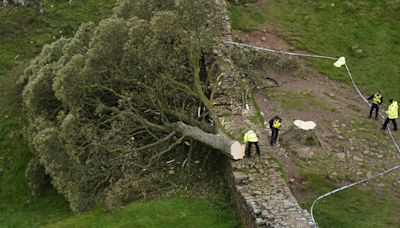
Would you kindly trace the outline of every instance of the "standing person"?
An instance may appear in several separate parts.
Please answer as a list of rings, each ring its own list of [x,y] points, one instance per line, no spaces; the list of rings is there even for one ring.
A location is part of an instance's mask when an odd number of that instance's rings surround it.
[[[398,117],[398,105],[397,101],[394,101],[394,99],[391,99],[389,100],[390,104],[388,108],[388,111],[386,111],[387,115],[387,117],[383,125],[382,129],[384,130],[386,129],[388,124],[389,124],[389,121],[392,121],[394,129],[392,130],[397,131],[397,127],[396,120]]]
[[[367,99],[370,100],[372,99],[372,105],[370,111],[369,118],[371,118],[374,110],[376,110],[375,119],[379,118],[378,117],[379,111],[379,105],[381,105],[383,101],[383,98],[379,91],[378,91],[370,97]]]
[[[269,122],[270,127],[271,131],[271,139],[270,144],[271,146],[275,143],[277,142],[278,134],[279,134],[279,130],[281,126],[282,122],[282,120],[277,114],[276,116],[272,118]]]
[[[260,156],[260,151],[258,143],[258,139],[257,134],[252,130],[250,130],[246,132],[244,136],[244,142],[246,145],[246,155],[247,157],[251,157],[251,146],[254,145],[255,145],[257,154],[258,155]]]

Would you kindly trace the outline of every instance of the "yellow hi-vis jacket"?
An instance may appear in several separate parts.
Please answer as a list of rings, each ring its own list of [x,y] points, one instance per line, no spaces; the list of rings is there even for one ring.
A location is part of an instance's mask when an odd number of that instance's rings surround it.
[[[394,101],[389,105],[388,110],[386,113],[387,113],[389,119],[397,119],[398,117],[398,105],[397,101]]]
[[[249,130],[249,131],[245,133],[244,137],[244,141],[245,143],[250,142],[258,142],[258,138],[255,132],[251,130]]]
[[[381,103],[382,95],[378,94],[374,94],[373,100],[373,104],[380,104]]]

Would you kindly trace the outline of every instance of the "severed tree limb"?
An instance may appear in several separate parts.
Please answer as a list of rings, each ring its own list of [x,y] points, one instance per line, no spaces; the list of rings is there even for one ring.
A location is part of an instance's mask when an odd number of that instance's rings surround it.
[[[221,152],[225,155],[236,160],[244,158],[244,145],[242,145],[237,141],[232,140],[223,134],[213,134],[207,133],[203,131],[197,127],[190,126],[185,124],[181,122],[176,122],[178,123],[171,124],[170,127],[181,134],[198,142],[200,142],[213,148]]]

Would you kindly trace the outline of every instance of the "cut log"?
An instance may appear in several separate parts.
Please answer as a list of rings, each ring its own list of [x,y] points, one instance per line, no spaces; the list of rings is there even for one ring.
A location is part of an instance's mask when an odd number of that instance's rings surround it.
[[[285,133],[285,137],[300,144],[300,145],[309,146],[321,146],[321,143],[317,134],[316,129],[316,123],[312,121],[308,121],[296,120],[295,122],[294,120],[294,125]]]
[[[173,124],[172,123],[172,128],[183,135],[190,138],[194,140],[202,143],[221,152],[225,155],[235,160],[243,159],[245,152],[245,145],[240,144],[238,141],[233,140],[226,136],[222,134],[213,134],[202,131],[200,128],[187,125],[182,122],[178,122]]]

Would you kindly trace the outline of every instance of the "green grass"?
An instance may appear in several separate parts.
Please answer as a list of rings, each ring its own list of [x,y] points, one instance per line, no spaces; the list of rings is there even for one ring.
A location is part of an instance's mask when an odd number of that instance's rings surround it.
[[[361,190],[357,188],[350,188],[323,199],[317,203],[314,209],[314,215],[319,226],[320,227],[341,227],[364,228],[387,227],[397,227],[400,222],[398,215],[400,212],[400,207],[399,203],[390,198],[384,193],[371,190]],[[323,176],[312,173],[303,173],[302,176],[308,182],[302,190],[303,191],[314,191],[318,196],[339,187],[338,185],[329,181]],[[313,199],[301,205],[304,208],[309,209],[314,199]]]
[[[254,96],[250,99],[252,99],[252,103],[255,109],[256,113],[252,116],[250,116],[250,121],[253,123],[264,127],[264,123],[265,121],[263,115],[261,114],[262,112],[256,101],[255,97]]]
[[[267,94],[267,98],[276,101],[278,101],[281,106],[284,110],[296,109],[302,111],[309,110],[311,107],[316,106],[328,111],[332,111],[332,112],[336,111],[334,107],[320,100],[308,92],[283,92],[276,89],[268,89]]]
[[[284,38],[297,48],[313,53],[332,56],[345,56],[354,76],[355,80],[361,87],[364,92],[371,93],[379,88],[386,98],[393,97],[400,99],[400,92],[399,88],[400,82],[400,45],[398,23],[399,17],[396,10],[400,4],[395,0],[384,0],[380,1],[370,0],[361,1],[353,0],[342,1],[338,0],[321,0],[317,1],[307,0],[303,1],[291,0],[282,0],[280,1],[268,1],[266,8],[260,8],[258,4],[247,4],[243,6],[230,6],[230,13],[233,28],[246,30],[250,29],[261,28],[266,24],[273,25]],[[348,80],[345,69],[339,69],[332,67],[332,62],[325,60],[310,60],[310,64],[319,70],[335,79]],[[254,17],[255,14],[263,16]]]
[[[73,216],[69,218],[47,226],[48,228],[55,227],[105,227],[185,227],[204,227],[227,228],[240,227],[240,224],[231,209],[232,206],[228,199],[198,199],[179,197],[172,197],[166,199],[134,203],[128,205],[120,211],[112,214],[105,213],[100,210],[95,210],[81,215]]]

